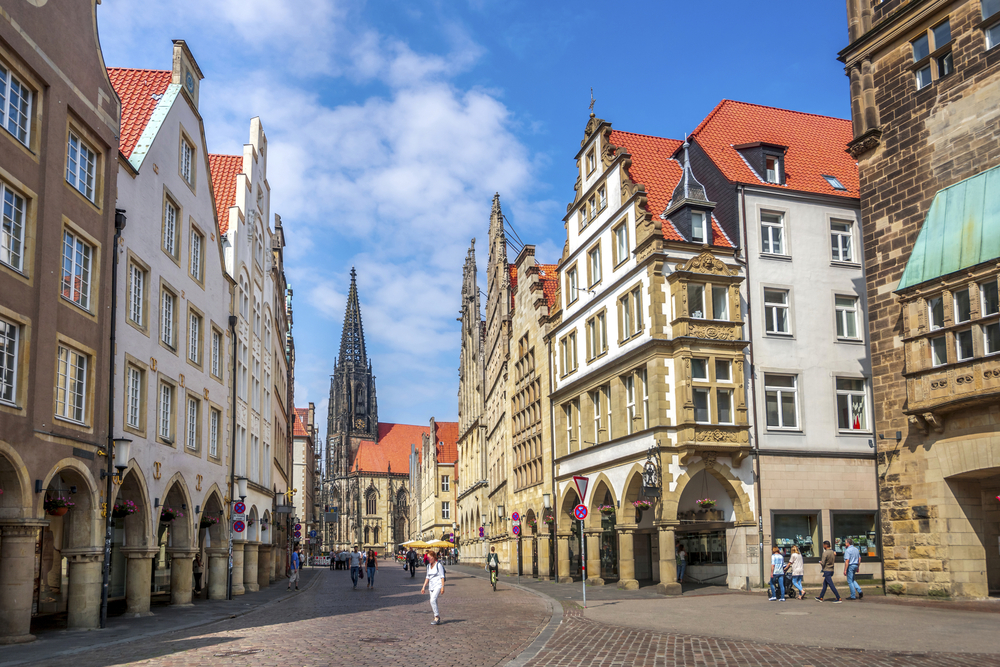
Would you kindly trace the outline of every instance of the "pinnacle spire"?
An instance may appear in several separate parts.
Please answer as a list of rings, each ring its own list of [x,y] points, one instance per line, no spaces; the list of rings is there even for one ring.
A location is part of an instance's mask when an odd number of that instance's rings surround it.
[[[682,176],[675,189],[672,196],[672,202],[677,202],[688,199],[707,202],[708,200],[704,186],[695,178],[691,168],[689,156],[689,150],[690,144],[687,135],[685,135],[685,140],[682,146],[684,153],[683,155]]]
[[[343,330],[338,363],[353,363],[363,368],[367,365],[364,336],[356,283],[356,271],[352,266],[351,275],[351,281],[344,318]]]

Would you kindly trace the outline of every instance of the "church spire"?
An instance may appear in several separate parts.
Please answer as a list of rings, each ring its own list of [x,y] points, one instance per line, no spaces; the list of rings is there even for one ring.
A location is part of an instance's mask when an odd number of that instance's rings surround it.
[[[338,364],[352,363],[362,368],[367,365],[364,336],[356,283],[356,271],[352,266],[351,275],[351,281],[344,319],[342,336]]]

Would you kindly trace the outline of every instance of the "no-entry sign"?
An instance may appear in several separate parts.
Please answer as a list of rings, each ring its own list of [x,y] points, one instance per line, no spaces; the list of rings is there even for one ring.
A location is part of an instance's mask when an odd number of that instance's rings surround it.
[[[587,507],[582,504],[577,504],[574,509],[574,515],[577,519],[582,521],[587,517],[588,513]]]

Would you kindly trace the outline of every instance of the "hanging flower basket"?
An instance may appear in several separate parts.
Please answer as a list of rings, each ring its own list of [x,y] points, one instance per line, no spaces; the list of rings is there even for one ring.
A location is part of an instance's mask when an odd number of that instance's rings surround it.
[[[546,516],[542,519],[546,524],[550,525],[554,524],[555,520],[553,516]]]
[[[54,516],[64,516],[75,504],[70,498],[61,496],[54,497],[46,497],[43,507],[47,514]]]
[[[122,502],[116,503],[113,507],[112,516],[115,518],[123,518],[138,512],[138,507],[132,500],[123,500]]]
[[[251,518],[247,520],[247,527],[249,527],[255,525],[256,521],[255,519]]]
[[[180,511],[166,506],[161,509],[160,521],[166,523],[172,522],[175,518],[183,518],[184,514]]]
[[[266,521],[262,521],[261,523],[261,527],[260,528],[261,532],[267,531],[268,527],[268,523]]]
[[[200,529],[208,528],[219,523],[219,519],[214,517],[203,517],[200,521]]]
[[[616,508],[612,505],[602,505],[598,507],[599,512],[604,515],[610,515],[615,514]]]
[[[710,509],[716,505],[716,500],[707,498],[701,499],[696,501],[699,506],[704,509]]]
[[[644,511],[651,509],[652,505],[651,501],[645,500],[636,500],[632,504],[636,509]]]

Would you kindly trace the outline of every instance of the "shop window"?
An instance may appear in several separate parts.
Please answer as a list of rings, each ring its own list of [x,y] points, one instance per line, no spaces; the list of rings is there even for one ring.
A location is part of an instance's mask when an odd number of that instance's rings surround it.
[[[797,546],[803,558],[819,558],[821,554],[820,523],[819,511],[798,513],[772,513],[772,545],[777,547],[786,558],[790,558],[792,546]]]
[[[726,536],[725,531],[706,531],[697,533],[681,533],[677,535],[677,543],[683,546],[687,554],[688,566],[709,565],[723,565],[727,564],[726,555]]]
[[[877,560],[880,554],[879,533],[877,528],[876,513],[869,512],[831,511],[833,546],[838,556],[838,562],[842,560],[842,555],[846,545],[846,541],[849,537],[860,552],[863,560]]]

